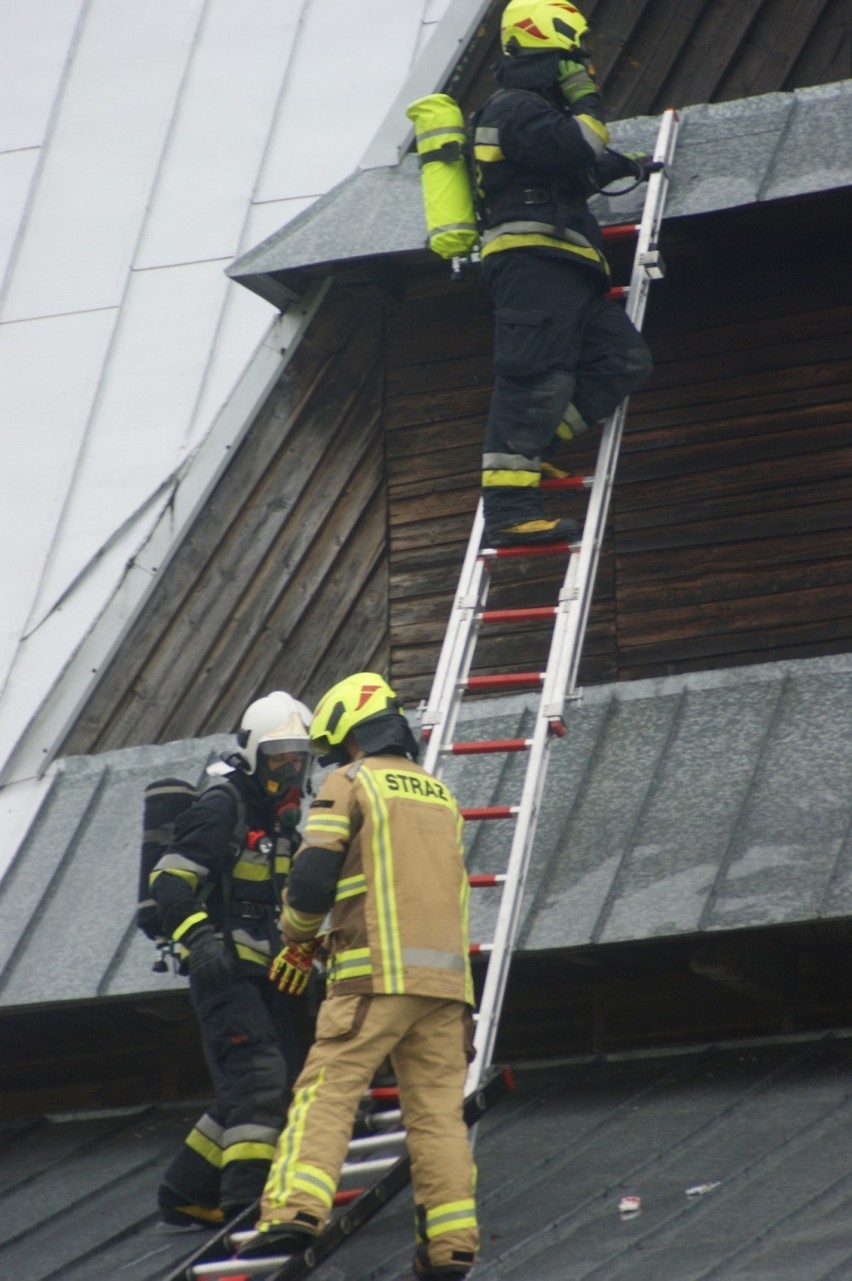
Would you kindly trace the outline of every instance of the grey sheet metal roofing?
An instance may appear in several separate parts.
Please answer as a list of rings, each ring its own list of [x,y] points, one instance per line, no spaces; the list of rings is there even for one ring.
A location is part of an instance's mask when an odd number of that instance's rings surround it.
[[[850,1072],[852,1041],[829,1038],[777,1044],[700,1047],[679,1055],[579,1062],[516,1070],[518,1086],[479,1125],[476,1150],[482,1251],[475,1275],[489,1281],[641,1281],[758,1278],[762,1281],[842,1281],[852,1274],[849,1222],[852,1172]],[[0,1125],[0,1269],[4,1277],[41,1281],[90,1281],[120,1277],[128,1281],[160,1281],[201,1242],[164,1235],[156,1229],[155,1193],[162,1167],[194,1116],[151,1109],[118,1116],[59,1117]],[[400,1281],[411,1276],[412,1220],[410,1192],[406,1191],[317,1271],[317,1281]],[[640,1213],[624,1217],[618,1205],[625,1194],[640,1197]]]
[[[852,916],[852,658],[851,654],[589,688],[569,710],[567,736],[554,745],[521,918],[519,949],[528,952]],[[183,980],[151,973],[152,947],[133,926],[143,787],[152,778],[176,775],[196,780],[230,738],[214,738],[66,760],[15,863],[0,886],[0,1007],[174,990]],[[455,757],[445,775],[464,805],[512,804],[521,793],[522,756]],[[534,713],[534,695],[469,702],[458,738],[505,738],[528,733]],[[469,824],[467,841],[471,871],[504,870],[512,822]],[[473,895],[472,939],[487,943],[493,935],[496,896],[486,890]],[[36,958],[62,955],[63,967],[46,972]]]
[[[234,741],[232,736],[219,736],[68,759],[60,763],[47,796],[24,843],[0,887],[0,1007],[26,1005],[48,999],[60,1001],[173,990],[180,979],[152,974],[153,946],[134,925],[144,787],[154,779],[177,776],[198,784],[204,779],[206,765]],[[62,957],[62,965],[44,969],[44,956]]]
[[[852,80],[827,85],[683,109],[666,211],[667,218],[707,213],[737,206],[807,194],[852,185]],[[356,171],[303,214],[233,263],[227,274],[263,296],[280,296],[280,280],[294,269],[422,249],[425,233],[417,156],[408,154],[399,166]],[[658,118],[643,117],[612,124],[612,146],[624,150],[652,150],[659,126]],[[592,205],[602,225],[628,221],[642,210],[642,190],[618,199],[597,197]]]

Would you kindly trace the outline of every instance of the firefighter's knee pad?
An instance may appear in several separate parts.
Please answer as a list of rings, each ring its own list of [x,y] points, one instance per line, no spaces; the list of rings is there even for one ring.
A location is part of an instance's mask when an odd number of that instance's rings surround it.
[[[252,1056],[252,1073],[256,1105],[260,1111],[282,1117],[288,1089],[288,1074],[286,1064],[281,1054],[276,1047],[269,1045],[260,1045],[255,1047]]]
[[[562,416],[556,430],[556,439],[565,442],[573,442],[580,436],[588,431],[589,426],[572,403],[569,403]]]
[[[624,377],[628,392],[642,384],[651,374],[653,367],[653,361],[650,349],[641,336],[637,334],[637,341],[633,342],[628,350],[625,364]]]
[[[545,451],[552,441],[574,392],[575,379],[572,373],[559,369],[553,369],[527,380],[525,405],[512,428],[509,443],[511,449],[525,457],[538,457]]]

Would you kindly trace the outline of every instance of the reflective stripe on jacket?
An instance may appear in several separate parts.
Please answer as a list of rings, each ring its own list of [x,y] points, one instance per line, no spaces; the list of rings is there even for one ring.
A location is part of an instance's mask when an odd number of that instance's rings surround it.
[[[365,757],[328,775],[311,809],[304,831],[304,843],[293,860],[310,877],[310,859],[329,849],[343,857],[328,930],[330,983],[341,992],[424,995],[473,1002],[468,935],[469,887],[463,854],[461,817],[455,799],[444,784],[405,757],[389,754]]]
[[[538,92],[519,89],[498,91],[485,105],[476,119],[474,138],[478,206],[483,228],[481,257],[508,249],[523,248],[568,255],[609,277],[609,269],[603,252],[600,228],[587,206],[587,198],[593,189],[594,165],[604,151],[609,135],[605,124],[591,113],[574,115],[558,109]]]
[[[182,944],[195,926],[209,921],[218,932],[222,931],[249,972],[265,973],[280,944],[277,916],[289,867],[293,835],[277,832],[273,805],[254,787],[253,781],[237,774],[232,781],[212,783],[176,820],[174,838],[157,863],[151,877],[151,890],[167,935]]]

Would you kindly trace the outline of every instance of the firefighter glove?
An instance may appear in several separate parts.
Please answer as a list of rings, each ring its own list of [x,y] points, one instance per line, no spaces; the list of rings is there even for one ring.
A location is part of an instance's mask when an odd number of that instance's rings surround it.
[[[269,972],[269,979],[283,992],[296,996],[303,994],[307,985],[310,975],[314,956],[319,946],[319,939],[314,939],[304,943],[288,943],[273,960]]]
[[[565,101],[574,109],[586,97],[599,94],[598,88],[587,67],[583,62],[568,60],[561,60],[558,65],[558,77],[560,90]]]
[[[655,161],[649,153],[641,151],[626,153],[626,158],[636,166],[636,175],[639,181],[646,181],[651,174],[664,169],[664,161]]]
[[[218,990],[228,985],[234,979],[234,970],[232,961],[221,942],[217,939],[211,925],[204,925],[193,932],[191,941],[188,940],[189,952],[188,968],[190,975],[199,991],[211,991]]]

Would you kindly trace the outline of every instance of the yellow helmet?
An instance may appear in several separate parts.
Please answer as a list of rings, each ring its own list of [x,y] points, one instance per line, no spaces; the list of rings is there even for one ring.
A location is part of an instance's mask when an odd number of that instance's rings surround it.
[[[501,45],[504,53],[513,54],[535,51],[549,51],[558,50],[575,54],[581,51],[583,38],[588,29],[588,24],[578,9],[566,0],[510,0],[502,15],[501,26]]]
[[[372,672],[360,672],[347,677],[329,689],[318,702],[310,728],[311,748],[320,757],[320,764],[344,763],[350,759],[343,743],[351,732],[362,751],[371,754],[384,750],[401,751],[416,758],[417,746],[404,714],[401,703],[393,690],[380,674]]]

